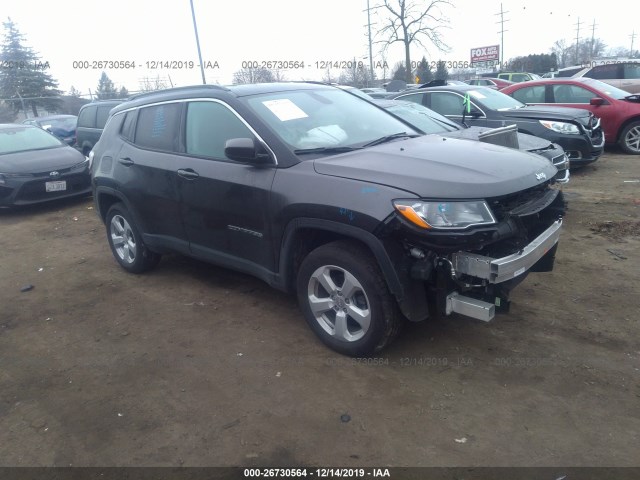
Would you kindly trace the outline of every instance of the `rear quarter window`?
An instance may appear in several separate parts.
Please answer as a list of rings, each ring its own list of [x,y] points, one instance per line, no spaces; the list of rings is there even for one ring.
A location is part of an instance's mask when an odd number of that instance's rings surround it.
[[[86,107],[80,112],[78,120],[78,127],[95,128],[96,112],[96,106],[89,106],[91,107]]]
[[[608,64],[606,65],[601,65],[593,67],[591,70],[584,74],[585,77],[596,79],[621,79],[619,72],[621,66],[618,64]]]
[[[127,112],[124,116],[124,120],[121,127],[120,134],[125,140],[132,142],[134,141],[135,131],[135,121],[137,114],[137,110]]]
[[[110,110],[114,107],[111,105],[107,106],[100,106],[97,108],[96,121],[96,128],[103,129],[106,123]]]
[[[182,103],[165,104],[140,108],[136,125],[135,144],[145,148],[156,150],[171,152],[178,152],[180,141],[180,122],[182,107]]]

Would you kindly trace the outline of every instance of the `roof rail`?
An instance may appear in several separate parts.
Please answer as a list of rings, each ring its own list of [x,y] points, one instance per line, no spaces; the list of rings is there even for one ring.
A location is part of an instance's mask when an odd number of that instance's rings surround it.
[[[188,90],[200,89],[201,88],[214,90],[231,91],[226,87],[218,85],[210,85],[206,84],[202,85],[197,85],[183,86],[170,88],[140,93],[131,96],[126,100],[135,100],[156,94],[161,93],[170,93],[183,91]]]

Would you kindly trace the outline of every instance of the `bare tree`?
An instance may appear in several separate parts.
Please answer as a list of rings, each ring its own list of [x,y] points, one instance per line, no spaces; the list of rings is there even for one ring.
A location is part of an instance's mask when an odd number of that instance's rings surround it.
[[[632,53],[629,48],[621,46],[617,46],[619,47],[614,47],[609,49],[606,53],[607,56],[636,58],[640,57],[640,51],[634,49]]]
[[[333,75],[332,76],[331,69],[327,68],[322,78],[322,81],[326,83],[337,83],[339,78]]]
[[[565,40],[562,39],[555,42],[551,48],[551,52],[556,55],[557,64],[558,68],[563,68],[568,66],[570,56],[573,49],[575,48],[574,45],[567,45]]]
[[[145,77],[139,81],[140,85],[140,92],[148,92],[167,89],[168,86],[165,80],[161,79],[158,74],[155,78]]]
[[[272,70],[273,77],[273,81],[276,82],[286,82],[287,80],[283,70],[279,69],[274,69],[276,70]]]
[[[431,0],[424,2],[417,0],[382,0],[381,8],[385,9],[388,16],[383,27],[376,34],[385,38],[375,43],[383,43],[383,52],[393,43],[400,42],[404,45],[405,57],[406,81],[410,83],[413,69],[411,63],[410,48],[412,44],[416,44],[429,51],[421,41],[425,38],[440,51],[446,52],[449,48],[442,39],[440,29],[447,27],[449,20],[443,16],[440,7],[454,5],[448,0]]]
[[[576,43],[568,45],[564,39],[556,41],[551,48],[551,53],[555,53],[558,68],[562,68],[572,66],[576,59],[578,64],[590,62],[594,58],[596,58],[605,54],[606,44],[599,38],[591,39],[580,42],[578,46],[576,56]]]
[[[68,96],[73,97],[79,98],[81,96],[81,92],[78,90],[72,85],[68,93]]]
[[[373,80],[368,66],[361,62],[352,61],[354,62],[349,62],[349,68],[344,68],[338,79],[338,83],[345,85],[350,85],[359,88],[369,86],[371,85]]]
[[[233,76],[233,84],[244,84],[267,83],[275,81],[275,77],[272,71],[263,67],[258,68],[244,68],[235,72]]]

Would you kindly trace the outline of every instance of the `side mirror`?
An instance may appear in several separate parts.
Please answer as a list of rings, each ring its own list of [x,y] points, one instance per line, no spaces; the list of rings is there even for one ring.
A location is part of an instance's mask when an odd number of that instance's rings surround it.
[[[234,138],[226,141],[224,153],[229,159],[237,161],[255,164],[266,164],[271,163],[271,155],[260,145],[256,145],[256,142],[250,138]]]
[[[595,97],[590,99],[590,105],[599,106],[605,104],[605,102],[603,98],[597,97]]]
[[[473,118],[478,118],[483,116],[482,112],[478,109],[474,107],[473,106],[468,114],[468,115]]]

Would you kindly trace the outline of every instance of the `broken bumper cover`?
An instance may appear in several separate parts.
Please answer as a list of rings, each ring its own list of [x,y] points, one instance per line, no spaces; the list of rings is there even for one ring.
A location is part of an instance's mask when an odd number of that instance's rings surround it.
[[[466,252],[458,252],[453,254],[451,262],[456,273],[465,274],[487,280],[491,283],[501,283],[512,279],[524,273],[528,270],[556,245],[559,239],[563,219],[559,219],[519,252],[500,258],[493,258]]]

